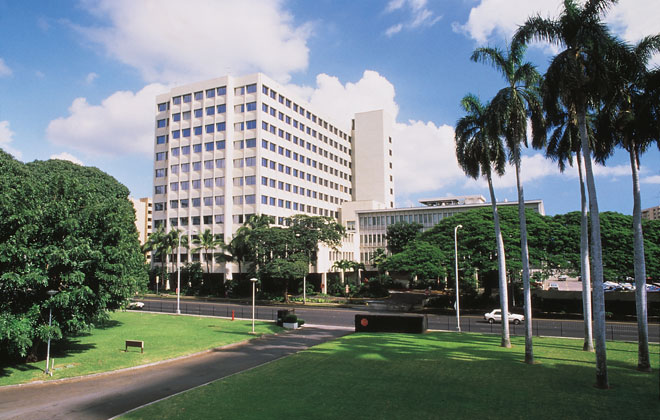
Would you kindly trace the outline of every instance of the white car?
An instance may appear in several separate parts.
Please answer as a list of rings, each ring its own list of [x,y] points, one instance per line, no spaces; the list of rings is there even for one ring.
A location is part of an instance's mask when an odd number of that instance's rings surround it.
[[[485,313],[484,318],[488,323],[492,324],[495,322],[501,322],[502,316],[500,309],[496,309],[486,314]],[[513,322],[516,326],[525,320],[523,315],[509,313],[508,316],[509,322]]]
[[[132,301],[127,305],[127,309],[143,309],[145,303],[137,301]]]

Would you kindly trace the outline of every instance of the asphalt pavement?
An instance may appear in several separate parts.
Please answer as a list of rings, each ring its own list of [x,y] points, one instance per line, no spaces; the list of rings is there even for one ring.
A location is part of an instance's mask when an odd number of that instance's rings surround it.
[[[107,419],[152,402],[264,364],[347,334],[354,330],[348,328],[315,326],[308,325],[303,328],[274,335],[270,335],[193,356],[146,367],[61,381],[15,386],[0,387],[0,419]]]
[[[274,306],[268,305],[256,306],[255,318],[265,320],[275,320],[279,309],[295,309],[296,314],[307,322],[320,325],[354,327],[355,314],[367,312],[374,313],[392,314],[393,313],[368,306],[340,307],[295,304]],[[251,305],[234,303],[182,299],[180,305],[181,312],[186,314],[232,317],[232,312],[236,318],[252,318]],[[584,338],[584,325],[582,320],[550,319],[533,319],[532,324],[533,335],[538,336]],[[637,324],[633,322],[608,322],[606,324],[606,339],[614,341],[637,341]],[[472,315],[461,315],[461,331],[500,334],[501,324],[488,324],[482,316]],[[168,313],[176,313],[176,300],[169,298],[156,298],[150,297],[140,300],[145,303],[144,310]],[[428,314],[428,328],[434,330],[457,331],[456,315],[446,315]],[[655,343],[660,342],[660,324],[649,324],[649,341]],[[510,335],[525,335],[524,324],[516,325],[510,324]]]

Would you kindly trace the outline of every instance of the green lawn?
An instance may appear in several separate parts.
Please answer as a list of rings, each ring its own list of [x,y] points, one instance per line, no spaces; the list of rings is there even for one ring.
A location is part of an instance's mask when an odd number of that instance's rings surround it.
[[[534,338],[536,365],[524,365],[524,337],[512,338],[514,349],[499,348],[500,337],[476,334],[430,333],[425,335],[379,334],[354,334],[252,370],[176,396],[126,415],[123,419],[191,419],[198,418],[237,419],[408,419],[588,419],[657,419],[660,415],[660,403],[658,399],[658,345],[651,345],[654,373],[640,373],[635,370],[637,353],[635,344],[616,342],[608,344],[608,360],[611,390],[594,389],[595,375],[594,353],[583,353],[581,340]]]
[[[251,321],[231,321],[223,319],[129,312],[118,312],[111,315],[110,320],[106,325],[95,329],[90,333],[52,344],[51,356],[55,358],[55,370],[52,377],[44,376],[45,361],[12,366],[0,365],[0,386],[47,379],[51,380],[90,374],[146,364],[250,339],[256,337],[251,334]],[[273,333],[282,330],[272,323],[256,322],[255,331],[259,334]],[[124,340],[141,340],[145,342],[145,349],[142,355],[139,348],[129,348],[125,353]]]

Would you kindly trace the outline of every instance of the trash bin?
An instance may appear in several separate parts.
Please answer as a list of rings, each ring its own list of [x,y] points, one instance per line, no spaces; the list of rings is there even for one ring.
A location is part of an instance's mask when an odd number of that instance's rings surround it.
[[[282,309],[277,311],[277,326],[283,327],[284,318],[289,314],[295,314],[295,309]]]

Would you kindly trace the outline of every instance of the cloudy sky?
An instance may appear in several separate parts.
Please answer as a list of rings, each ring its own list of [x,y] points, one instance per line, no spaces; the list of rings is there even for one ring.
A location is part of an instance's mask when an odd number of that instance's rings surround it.
[[[130,188],[132,195],[139,197],[151,195],[154,115],[154,97],[171,86],[231,74],[236,76],[260,71],[285,84],[316,109],[348,124],[353,113],[385,107],[395,118],[395,176],[397,207],[415,206],[420,198],[472,194],[488,195],[484,181],[467,179],[455,163],[453,126],[462,115],[459,103],[464,94],[473,93],[488,101],[503,85],[500,75],[490,67],[469,61],[470,53],[479,46],[503,46],[528,15],[556,16],[561,0],[243,0],[142,0],[0,1],[0,147],[24,162],[53,158],[66,159],[105,170]],[[580,209],[577,172],[570,168],[563,174],[538,151],[527,150],[523,162],[522,174],[526,199],[543,199],[548,215]],[[606,17],[614,33],[630,43],[660,31],[660,0],[621,0]],[[632,214],[630,163],[626,153],[618,152],[602,167],[596,167],[600,209]],[[656,147],[642,157],[642,208],[660,205],[660,153]],[[511,170],[495,183],[497,199],[516,200],[515,173]],[[553,51],[548,45],[536,45],[528,50],[527,59],[544,71]]]

